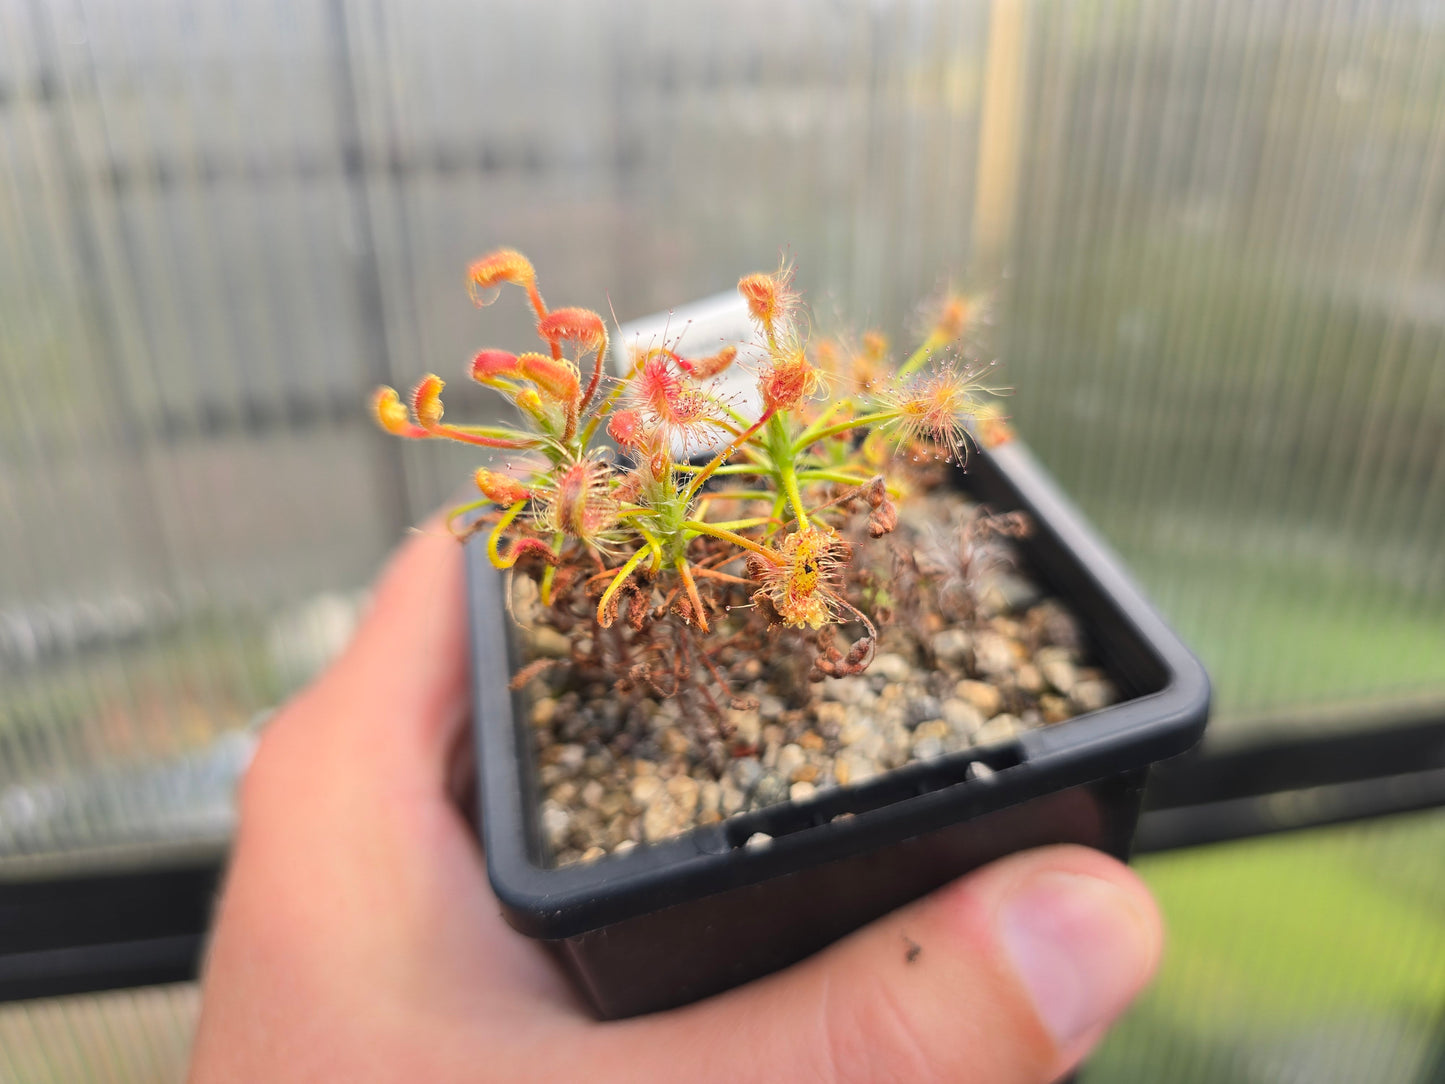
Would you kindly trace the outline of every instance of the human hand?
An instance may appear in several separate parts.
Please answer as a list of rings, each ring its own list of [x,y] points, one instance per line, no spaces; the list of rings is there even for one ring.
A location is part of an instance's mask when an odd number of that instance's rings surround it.
[[[951,1081],[1005,1084],[1052,1081],[1078,1062],[1153,973],[1162,945],[1158,913],[1139,879],[1112,858],[1078,847],[1050,847],[995,862],[868,926],[790,969],[692,1006],[631,1020],[602,1023],[590,1018],[544,951],[505,926],[486,879],[478,843],[452,796],[451,778],[468,711],[461,552],[453,539],[438,531],[409,540],[384,574],[367,620],[342,658],[270,723],[242,787],[240,824],[205,971],[202,1010],[191,1069],[192,1082],[514,1081]],[[910,963],[903,947],[909,941],[922,949]]]

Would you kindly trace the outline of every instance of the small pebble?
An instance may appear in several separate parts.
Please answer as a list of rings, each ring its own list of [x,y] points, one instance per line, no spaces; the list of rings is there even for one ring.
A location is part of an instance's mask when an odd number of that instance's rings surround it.
[[[786,800],[790,784],[788,780],[775,773],[766,773],[759,778],[751,794],[751,804],[756,808],[768,806]]]
[[[993,678],[1008,674],[1013,671],[1017,663],[1017,657],[1008,639],[995,632],[982,630],[974,640],[974,652],[975,666],[980,673]]]
[[[700,796],[700,784],[690,776],[682,775],[669,780],[666,786],[667,792],[682,818],[690,820],[697,812]]]
[[[780,748],[774,769],[778,775],[785,779],[790,780],[794,779],[796,773],[806,762],[806,753],[799,745],[790,743]]]
[[[1046,694],[1039,698],[1040,710],[1042,721],[1047,724],[1055,724],[1066,720],[1074,715],[1068,702],[1064,697]]]
[[[997,773],[986,764],[980,761],[975,761],[968,766],[967,777],[974,779],[986,779],[991,777]]]
[[[763,774],[762,765],[755,756],[735,759],[729,769],[729,774],[738,788],[744,793],[751,791]]]
[[[537,656],[548,658],[567,658],[571,652],[571,644],[567,636],[547,625],[536,625],[531,629],[530,640],[531,651]]]
[[[699,793],[698,806],[699,816],[719,815],[721,811],[723,788],[721,784],[713,780],[708,780],[701,783]]]
[[[928,720],[939,718],[942,712],[941,702],[937,698],[926,695],[919,695],[908,700],[905,710],[905,724],[915,726]]]
[[[583,746],[575,744],[568,744],[560,747],[557,756],[556,763],[569,773],[576,774],[581,771],[586,758],[586,751]]]
[[[956,666],[963,666],[973,642],[970,636],[964,629],[948,628],[935,634],[929,641],[930,650],[941,662]]]
[[[1077,670],[1073,663],[1064,658],[1056,658],[1040,662],[1039,669],[1047,683],[1060,693],[1068,697],[1078,683]]]
[[[770,845],[773,837],[767,833],[761,832],[755,832],[745,841],[744,846],[750,848],[762,848]]]
[[[551,724],[557,712],[558,703],[556,699],[549,697],[543,697],[533,704],[529,713],[529,721],[533,727],[545,727]]]
[[[762,718],[758,711],[729,709],[727,713],[727,724],[732,728],[732,739],[735,745],[751,749],[757,747],[761,738]]]
[[[979,708],[959,698],[950,698],[943,701],[941,707],[942,717],[954,733],[970,738],[984,725],[986,718]]]
[[[876,762],[870,758],[861,757],[849,750],[841,754],[835,763],[835,777],[840,785],[855,785],[863,783],[880,773]]]
[[[690,813],[684,813],[664,789],[657,793],[643,814],[642,829],[644,839],[649,842],[656,842],[685,830],[689,825]]]
[[[1104,708],[1117,701],[1117,693],[1112,683],[1105,679],[1093,679],[1076,683],[1070,693],[1070,700],[1080,713],[1092,712]]]
[[[675,727],[669,727],[663,731],[659,743],[666,752],[676,755],[686,754],[691,748],[691,741],[681,730]]]
[[[949,735],[951,729],[948,723],[941,719],[933,719],[919,725],[914,731],[914,742],[921,738],[933,738],[941,741]]]
[[[869,670],[869,675],[877,675],[892,683],[904,682],[913,674],[913,668],[901,655],[892,653],[878,655]]]
[[[858,705],[871,703],[875,696],[866,679],[860,676],[846,676],[825,681],[822,686],[822,694],[825,704],[829,702]]]
[[[1019,689],[1034,695],[1041,693],[1045,688],[1045,680],[1038,667],[1028,663],[1024,663],[1018,667],[1015,677],[1015,681]]]
[[[798,744],[805,750],[812,752],[818,752],[823,750],[826,745],[825,739],[820,734],[810,730],[801,735],[798,740]]]
[[[817,789],[813,782],[806,781],[799,781],[792,784],[789,791],[789,797],[791,801],[796,802],[804,801],[813,797]]]
[[[1020,727],[1019,720],[1008,714],[1000,714],[987,721],[974,736],[975,743],[981,746],[1001,743],[1012,740],[1018,735]]]
[[[746,804],[746,795],[743,791],[728,781],[724,781],[721,785],[720,804],[720,811],[724,817],[732,816],[742,811]]]
[[[919,761],[926,761],[938,758],[943,755],[945,751],[942,739],[934,736],[925,736],[914,741],[911,747],[912,758]]]
[[[542,804],[541,819],[542,833],[549,847],[554,851],[561,849],[565,844],[571,827],[572,817],[565,808],[552,801],[547,801]]]
[[[954,690],[958,698],[975,707],[986,719],[998,714],[1002,706],[1002,695],[999,689],[990,684],[974,680],[964,680],[957,683]]]
[[[648,775],[637,778],[631,786],[631,795],[634,802],[643,807],[648,806],[665,788],[663,781],[654,775]]]

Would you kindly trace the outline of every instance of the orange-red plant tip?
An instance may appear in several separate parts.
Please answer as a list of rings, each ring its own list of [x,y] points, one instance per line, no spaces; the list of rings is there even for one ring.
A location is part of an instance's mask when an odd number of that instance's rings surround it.
[[[380,386],[374,391],[371,400],[372,413],[379,426],[388,433],[398,436],[410,436],[415,434],[406,409],[394,388],[387,386]]]
[[[942,338],[951,341],[961,337],[966,326],[970,307],[968,298],[951,293],[945,299],[936,324],[936,333]]]
[[[774,317],[777,305],[777,285],[772,275],[767,273],[755,273],[743,277],[738,284],[739,293],[743,296],[753,317],[761,321],[770,322]]]
[[[507,475],[484,468],[477,468],[474,477],[475,483],[484,496],[498,505],[509,506],[517,502],[529,499],[531,495],[530,490],[519,481]]]
[[[645,427],[640,415],[636,410],[626,409],[615,412],[608,424],[608,434],[622,447],[640,447],[644,442]]]
[[[472,263],[468,273],[470,293],[473,301],[479,306],[489,304],[496,299],[500,286],[508,282],[526,287],[535,285],[535,271],[526,257],[514,249],[502,248],[489,253]]]
[[[795,350],[772,361],[761,373],[759,379],[759,389],[764,406],[771,412],[790,411],[815,394],[821,384],[818,370],[808,361],[801,350]]]
[[[580,379],[577,369],[570,362],[535,353],[524,353],[517,357],[517,368],[521,375],[534,383],[542,393],[557,402],[564,404],[574,403],[580,395]]]
[[[518,375],[517,362],[517,355],[500,349],[484,349],[476,354],[470,366],[470,374],[472,379],[480,383],[486,383],[501,376]]]
[[[728,368],[736,358],[737,352],[736,346],[729,345],[724,347],[714,355],[695,359],[677,358],[678,367],[695,380],[703,381],[718,376]]]
[[[605,324],[598,313],[582,308],[570,307],[552,310],[538,322],[537,328],[541,337],[552,343],[574,343],[582,353],[599,350],[606,340]]]
[[[444,413],[441,398],[441,393],[446,383],[435,374],[427,374],[416,386],[412,394],[412,408],[418,422],[424,429],[432,429],[439,425]]]
[[[784,262],[775,273],[758,272],[747,275],[738,281],[738,290],[747,303],[751,316],[767,328],[771,328],[774,323],[787,317],[799,299],[792,289],[792,269]]]

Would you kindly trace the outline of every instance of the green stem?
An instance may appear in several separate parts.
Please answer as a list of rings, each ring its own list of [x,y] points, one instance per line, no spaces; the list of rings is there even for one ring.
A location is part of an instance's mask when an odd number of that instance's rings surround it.
[[[809,524],[804,508],[796,475],[791,462],[783,468],[781,479],[785,493],[798,521],[799,528],[806,530]]]
[[[770,420],[776,415],[769,409],[748,429],[742,432],[720,451],[716,455],[703,469],[694,476],[684,493],[685,500],[690,502],[706,479],[723,465],[728,458]]]
[[[807,529],[808,523],[796,475],[795,457],[797,453],[781,416],[774,415],[770,424],[769,443],[774,451],[773,458],[777,465],[778,479],[782,490],[793,510],[800,529]]]
[[[911,375],[929,359],[936,350],[947,344],[947,340],[943,339],[935,333],[931,333],[921,345],[905,361],[902,367],[898,370],[896,377],[901,380]]]
[[[772,522],[771,517],[753,517],[728,521],[709,521],[711,526],[724,529],[739,530],[766,525]]]
[[[769,464],[734,463],[721,466],[711,473],[715,475],[723,476],[749,474],[756,475],[773,473]],[[705,465],[680,464],[674,464],[674,470],[684,473],[693,473],[703,470]]]
[[[634,529],[643,537],[653,556],[650,570],[654,575],[660,570],[663,560],[662,546],[660,540],[645,528],[640,525],[634,525]]]
[[[479,500],[466,503],[450,510],[447,517],[447,525],[449,530],[454,530],[454,521],[459,517],[480,508],[492,505],[490,500],[484,498]]]
[[[755,490],[721,490],[719,491],[710,491],[706,496],[711,500],[767,500],[772,498],[773,494],[767,491]]]
[[[806,470],[799,473],[798,477],[805,481],[819,481],[850,485],[864,485],[870,481],[871,477],[855,477],[841,471],[823,470]]]
[[[540,586],[540,600],[543,606],[550,606],[552,588],[554,583],[557,565],[548,564],[544,570]],[[552,545],[553,551],[560,554],[565,538],[564,533],[558,532],[553,535]]]
[[[758,555],[775,565],[779,563],[779,559],[775,554],[752,540],[721,527],[693,520],[686,520],[682,525],[685,529],[724,540]]]
[[[866,427],[898,417],[901,412],[896,409],[876,412],[831,425],[811,433],[805,432],[794,445],[794,454],[799,453],[810,445],[834,435],[859,428]]]
[[[828,420],[840,410],[852,403],[851,397],[846,396],[833,403],[801,433],[795,442],[796,448],[800,450],[819,439],[815,432],[827,424]]]
[[[527,500],[515,502],[502,516],[489,536],[487,547],[488,557],[493,566],[499,569],[510,567],[505,561],[499,551],[501,536],[526,506]]]

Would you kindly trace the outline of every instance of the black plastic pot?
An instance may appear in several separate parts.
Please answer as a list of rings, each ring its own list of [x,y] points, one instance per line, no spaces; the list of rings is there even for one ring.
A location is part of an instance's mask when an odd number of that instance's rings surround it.
[[[1206,672],[1141,595],[1119,563],[1024,447],[1016,442],[972,457],[960,484],[995,510],[1026,509],[1036,520],[1035,534],[1023,544],[1033,575],[1071,606],[1088,631],[1090,651],[1128,698],[1116,705],[1023,735],[1013,744],[959,753],[886,773],[861,785],[830,788],[808,801],[765,808],[591,864],[547,869],[538,822],[539,800],[528,727],[507,679],[520,663],[503,606],[503,584],[477,539],[468,548],[481,823],[490,880],[511,926],[553,948],[600,1016],[613,1018],[666,1009],[718,992],[793,963],[875,918],[997,857],[1039,845],[1072,841],[1128,858],[1149,764],[1189,749],[1202,735],[1211,696]],[[774,837],[764,846],[745,844],[758,831]]]

